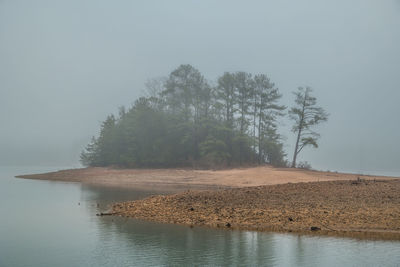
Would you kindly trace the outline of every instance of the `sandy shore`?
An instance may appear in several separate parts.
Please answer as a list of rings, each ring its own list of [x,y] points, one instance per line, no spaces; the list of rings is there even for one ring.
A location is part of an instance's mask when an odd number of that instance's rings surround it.
[[[72,182],[79,182],[87,184],[91,184],[141,189],[145,190],[176,191],[183,191],[189,189],[217,189],[258,186],[291,183],[342,180],[354,180],[358,177],[365,179],[378,180],[387,179],[387,177],[371,176],[362,176],[350,174],[301,170],[297,169],[276,168],[264,166],[265,167],[241,168],[214,171],[210,170],[176,169],[124,169],[102,168],[89,168],[65,170],[41,174],[21,175],[16,177],[22,178]]]
[[[400,180],[374,181],[358,181],[345,181],[314,182],[251,187],[214,191],[191,191],[165,196],[155,196],[141,200],[114,204],[111,211],[116,215],[124,216],[147,220],[196,226],[205,226],[247,230],[268,231],[291,232],[353,237],[400,240]]]

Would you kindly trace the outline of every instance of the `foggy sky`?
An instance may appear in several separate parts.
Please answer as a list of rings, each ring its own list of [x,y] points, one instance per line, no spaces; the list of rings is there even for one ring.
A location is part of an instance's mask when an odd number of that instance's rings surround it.
[[[330,114],[329,121],[318,128],[322,136],[319,149],[307,148],[299,156],[299,161],[309,161],[315,169],[400,175],[400,85],[400,0],[312,1],[225,1],[219,0],[183,1],[80,1],[36,1],[0,0],[0,165],[13,164],[53,164],[78,166],[79,153],[92,135],[97,135],[100,123],[109,113],[116,113],[120,105],[130,106],[141,93],[147,79],[167,75],[181,64],[190,64],[199,69],[205,77],[213,81],[225,71],[243,71],[267,74],[284,95],[283,103],[290,106],[295,97],[290,93],[300,86],[312,86],[319,102]],[[289,131],[290,122],[286,121],[280,127],[282,133],[287,139],[285,149],[291,159],[295,136]]]

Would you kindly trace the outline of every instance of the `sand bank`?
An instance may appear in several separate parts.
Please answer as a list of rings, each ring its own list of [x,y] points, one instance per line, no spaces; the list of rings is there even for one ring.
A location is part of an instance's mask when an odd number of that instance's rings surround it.
[[[89,168],[65,170],[41,174],[25,175],[17,176],[20,178],[50,180],[54,181],[77,182],[100,185],[151,190],[183,191],[189,189],[216,189],[246,187],[268,185],[291,183],[343,180],[354,180],[360,177],[364,179],[377,180],[387,179],[387,177],[371,176],[361,176],[353,174],[348,174],[329,172],[310,171],[304,170],[285,168],[264,167],[240,168],[213,171],[209,170],[177,169],[135,169],[95,168]]]
[[[400,240],[400,180],[374,181],[356,181],[338,181],[298,183],[241,188],[213,191],[191,191],[165,196],[155,196],[141,200],[114,204],[111,211],[116,215],[160,222],[182,224],[192,226],[207,226],[233,229],[307,233],[328,235]]]

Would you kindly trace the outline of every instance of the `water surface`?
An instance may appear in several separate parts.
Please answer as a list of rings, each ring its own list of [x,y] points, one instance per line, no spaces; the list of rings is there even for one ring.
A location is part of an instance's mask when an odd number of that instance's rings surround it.
[[[315,237],[285,234],[222,230],[197,227],[193,228],[176,225],[153,223],[117,217],[96,217],[96,213],[106,210],[108,205],[113,202],[142,198],[154,193],[140,191],[82,185],[78,183],[69,183],[20,179],[12,178],[18,174],[51,171],[58,168],[0,167],[0,266],[143,266],[166,265],[225,265],[260,266],[400,266],[400,242],[388,241],[363,241],[347,238]]]

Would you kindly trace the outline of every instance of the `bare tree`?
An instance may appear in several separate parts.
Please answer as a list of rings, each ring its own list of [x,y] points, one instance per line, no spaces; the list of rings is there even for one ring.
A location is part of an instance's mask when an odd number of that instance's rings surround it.
[[[148,79],[145,83],[145,90],[142,92],[145,97],[159,97],[162,91],[165,90],[165,84],[167,80],[167,78],[165,77],[158,77],[156,78]]]

